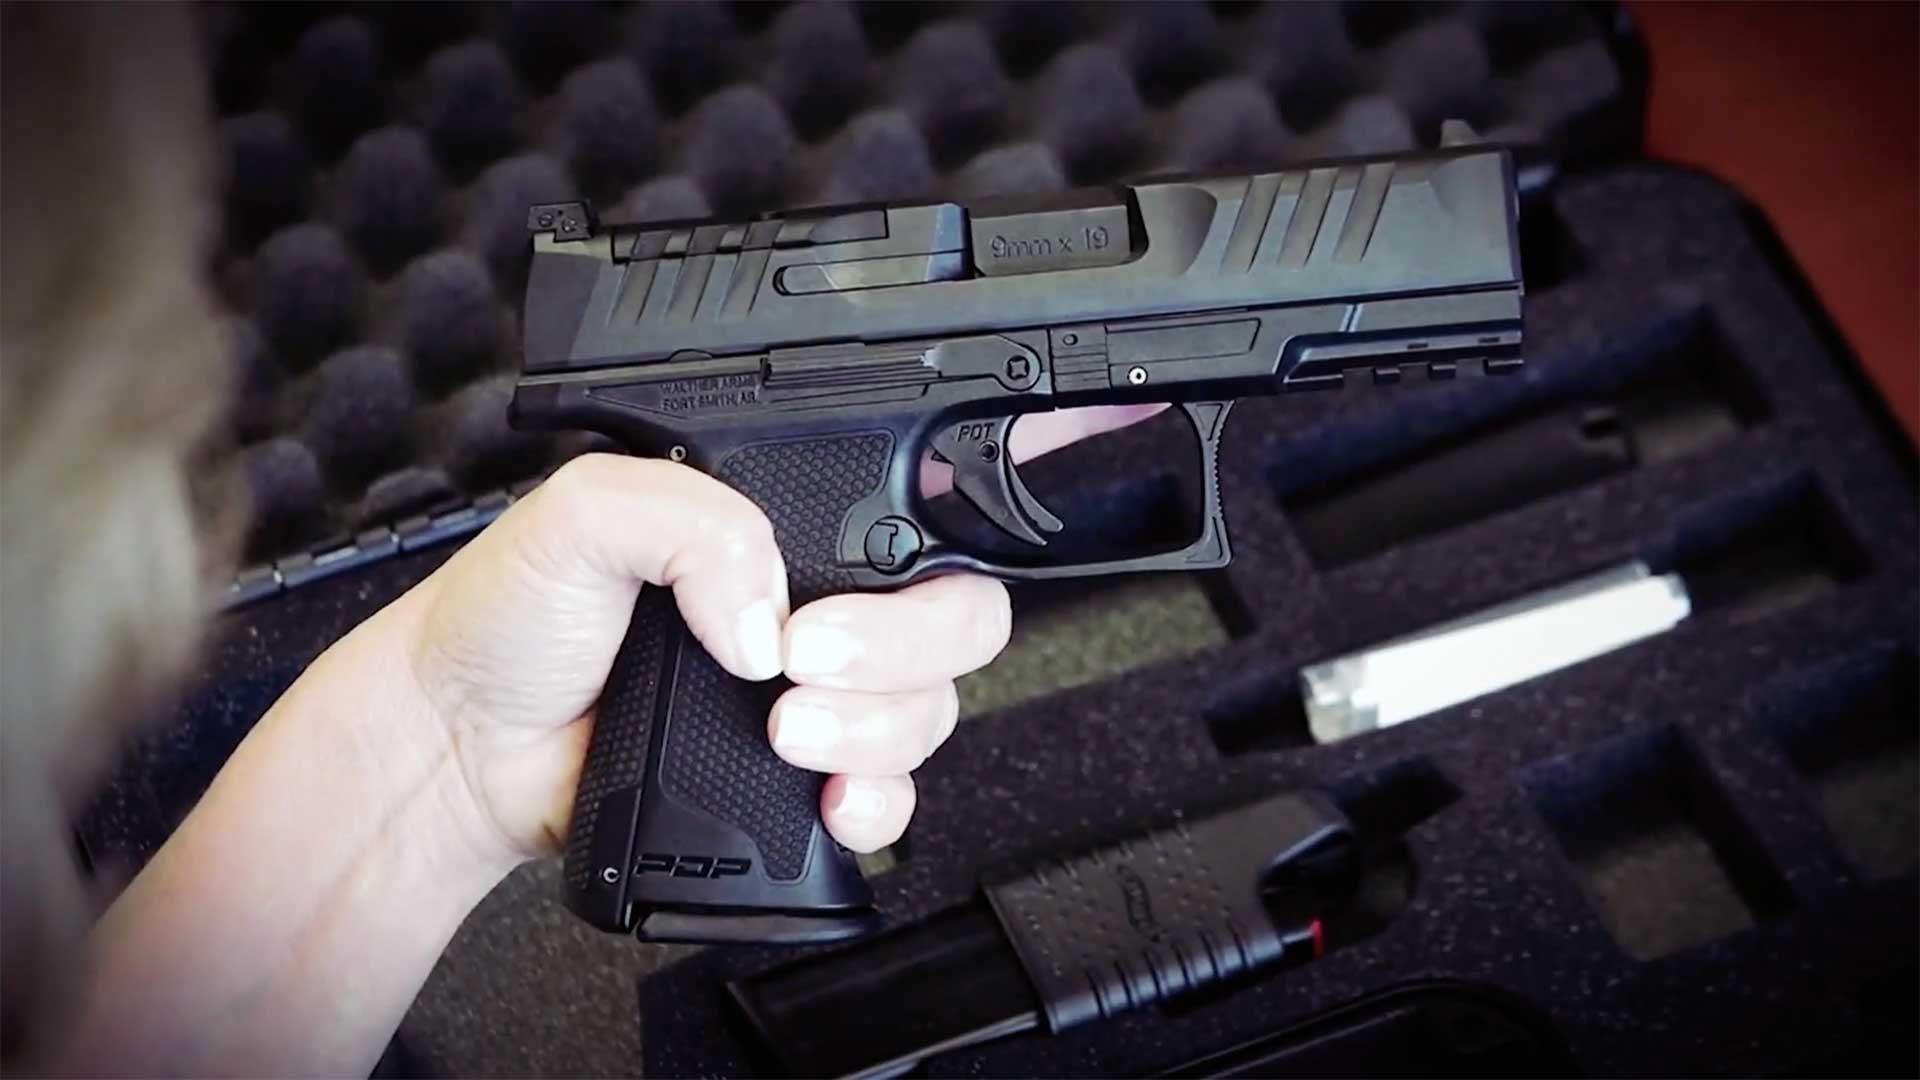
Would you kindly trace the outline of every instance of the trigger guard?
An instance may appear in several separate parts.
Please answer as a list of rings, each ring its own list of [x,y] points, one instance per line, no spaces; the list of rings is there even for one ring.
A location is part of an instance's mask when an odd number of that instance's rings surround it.
[[[1009,582],[1031,582],[1130,573],[1207,571],[1229,566],[1233,554],[1219,488],[1218,459],[1222,433],[1233,403],[1230,399],[1181,402],[1181,408],[1199,439],[1202,507],[1199,534],[1176,548],[1075,562],[1056,563],[1004,558],[951,545],[929,531],[918,534],[921,545],[911,560],[894,569],[880,569],[864,556],[861,542],[870,524],[889,514],[914,514],[894,508],[908,503],[887,501],[879,492],[855,508],[843,538],[843,559],[860,588],[888,590],[944,573],[965,572],[982,574]],[[979,439],[1010,427],[1011,417],[996,421],[980,421],[967,440],[977,446]],[[941,431],[932,446],[946,446],[948,458],[959,457],[955,432]],[[898,501],[911,494],[896,482],[890,494]]]

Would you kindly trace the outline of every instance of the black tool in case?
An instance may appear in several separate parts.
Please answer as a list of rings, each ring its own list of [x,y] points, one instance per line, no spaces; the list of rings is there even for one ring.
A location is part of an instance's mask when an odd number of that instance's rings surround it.
[[[1163,168],[1259,169],[1318,153],[1410,149],[1457,115],[1492,137],[1539,136],[1549,152],[1526,174],[1527,368],[1516,377],[1243,402],[1223,437],[1221,491],[1237,542],[1233,566],[1214,575],[1020,589],[1010,652],[961,688],[968,716],[924,770],[910,846],[874,884],[880,906],[904,933],[976,898],[980,880],[1289,792],[1326,791],[1382,854],[1356,901],[1370,922],[1319,960],[1194,999],[929,1057],[931,1075],[1916,1072],[1917,535],[1914,458],[1761,218],[1723,184],[1688,171],[1633,161],[1645,75],[1618,9],[1562,5],[664,6],[516,8],[218,8],[209,13],[229,183],[227,240],[216,265],[246,375],[233,426],[260,510],[245,605],[225,616],[175,718],[139,744],[82,825],[85,848],[100,866],[144,862],[255,719],[326,643],[414,583],[549,466],[583,447],[517,435],[504,424],[526,206],[583,195],[635,217],[671,217],[835,200],[1055,188]],[[444,1073],[735,1074],[773,1065],[730,1017],[727,987],[818,952],[643,947],[582,929],[556,902],[556,868],[540,863],[509,878],[458,934],[397,1037],[412,1069]],[[1634,558],[1687,576],[1695,613],[1668,634],[1405,725],[1324,746],[1312,745],[1294,679],[1300,667]],[[1125,538],[1156,539],[1184,500],[1181,433],[1171,417],[1059,452],[1022,469],[1035,494],[1061,515]]]

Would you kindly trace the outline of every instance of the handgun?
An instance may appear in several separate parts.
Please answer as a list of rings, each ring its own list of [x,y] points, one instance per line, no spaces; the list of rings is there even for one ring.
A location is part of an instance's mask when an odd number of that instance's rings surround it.
[[[596,430],[632,451],[681,461],[736,488],[766,512],[785,557],[794,607],[832,593],[893,589],[938,574],[967,570],[1014,582],[1090,575],[1222,568],[1231,557],[1215,466],[1232,401],[1246,395],[1514,371],[1520,364],[1523,295],[1514,166],[1506,148],[1469,140],[1451,122],[1437,150],[1323,161],[1252,175],[1170,178],[1028,196],[814,208],[737,220],[604,224],[583,200],[530,207],[531,255],[521,316],[525,359],[510,411],[517,428]],[[755,684],[729,676],[688,633],[666,589],[643,589],[598,706],[564,853],[563,887],[569,908],[596,926],[657,941],[810,943],[860,935],[881,925],[867,881],[819,822],[822,775],[788,765],[770,750],[765,721],[783,680]],[[1193,426],[1203,478],[1196,529],[1171,547],[1064,558],[1048,542],[1064,525],[1025,485],[1006,448],[1010,427],[1023,414],[1074,406],[1145,401],[1174,402]],[[1006,541],[985,546],[942,524],[918,488],[925,452],[952,464],[955,489]]]

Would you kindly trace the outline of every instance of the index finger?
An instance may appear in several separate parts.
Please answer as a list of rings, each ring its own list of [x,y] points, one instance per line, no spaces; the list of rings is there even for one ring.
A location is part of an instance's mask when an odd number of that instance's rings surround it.
[[[849,593],[822,598],[800,608],[787,622],[784,635],[784,670],[795,684],[888,693],[934,687],[985,665],[1006,646],[1011,626],[1011,608],[1006,588],[993,579],[969,574],[950,574],[914,584],[893,593]]]

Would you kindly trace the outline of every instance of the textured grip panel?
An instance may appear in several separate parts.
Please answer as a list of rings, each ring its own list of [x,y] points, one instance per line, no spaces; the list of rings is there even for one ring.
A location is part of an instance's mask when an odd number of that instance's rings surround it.
[[[1181,824],[1072,859],[1043,865],[1026,875],[988,888],[986,892],[1030,979],[1041,994],[1052,1031],[1151,1004],[1280,960],[1298,927],[1276,927],[1259,893],[1266,870],[1346,830],[1345,819],[1319,797],[1288,793],[1192,824]]]
[[[663,785],[674,798],[740,828],[759,846],[768,877],[781,882],[801,875],[811,834],[817,823],[822,775],[786,764],[773,753],[766,737],[766,711],[784,683],[752,684],[734,678],[696,646],[683,657],[662,769]],[[835,568],[841,529],[850,507],[880,488],[892,449],[892,436],[884,432],[752,445],[720,461],[716,475],[755,501],[769,516],[787,564],[793,605],[853,588],[851,576]]]
[[[853,590],[852,577],[836,568],[841,527],[848,511],[855,503],[878,490],[884,479],[894,437],[888,432],[873,432],[825,438],[751,445],[732,454],[720,463],[715,475],[752,499],[769,517],[788,568],[792,602],[795,607],[826,595]]]
[[[641,784],[667,636],[677,619],[670,590],[649,587],[642,592],[599,704],[576,795],[564,860],[565,883],[575,891],[588,889],[596,869],[592,854],[601,803],[612,792]]]

